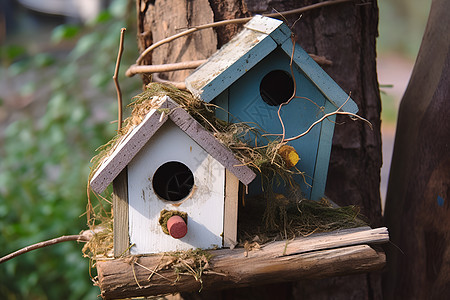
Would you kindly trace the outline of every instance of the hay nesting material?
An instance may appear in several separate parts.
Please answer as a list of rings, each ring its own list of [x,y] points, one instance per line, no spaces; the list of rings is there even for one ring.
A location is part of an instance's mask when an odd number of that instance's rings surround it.
[[[101,259],[109,258],[113,258],[113,219],[110,217],[101,216],[97,216],[97,221],[101,224],[97,225],[91,225],[90,229],[93,234],[90,240],[83,246],[82,250],[83,256],[94,260]]]
[[[273,223],[269,227],[265,225],[266,213],[267,209],[260,205],[263,199],[256,197],[246,200],[246,207],[239,211],[239,217],[240,223],[238,236],[239,234],[240,245],[255,241],[262,244],[270,241],[277,240],[290,239],[299,236],[308,236],[314,233],[324,232],[328,232],[336,230],[360,227],[367,225],[356,206],[333,207],[327,199],[323,198],[319,201],[308,200],[299,198],[295,199],[286,197],[280,194],[276,194],[272,202],[275,208],[272,213],[273,219]],[[254,226],[254,224],[264,224],[261,226]]]
[[[283,145],[276,139],[270,139],[263,136],[264,132],[255,126],[251,126],[246,123],[230,123],[220,119],[215,116],[215,110],[222,108],[197,99],[187,91],[182,91],[172,86],[158,83],[150,83],[142,93],[134,97],[134,101],[128,106],[132,108],[131,116],[124,120],[122,129],[118,133],[112,140],[103,146],[98,148],[99,154],[94,157],[91,161],[93,164],[89,178],[90,179],[101,164],[112,153],[123,137],[140,124],[147,114],[153,109],[158,109],[162,96],[168,96],[177,103],[199,122],[202,126],[212,133],[218,140],[231,150],[240,161],[245,165],[249,166],[257,172],[263,173],[267,170],[271,173],[279,173],[283,179],[289,177],[293,174],[298,174],[302,172],[295,170],[290,170],[292,166],[287,164],[278,151]]]
[[[182,275],[186,275],[193,276],[196,281],[200,282],[201,285],[200,292],[203,286],[202,275],[209,267],[209,262],[213,255],[209,252],[201,249],[194,249],[192,250],[182,251],[167,253],[169,255],[175,258],[175,260],[171,266],[174,270],[177,276],[177,282]]]
[[[323,201],[319,202],[304,200],[298,185],[293,179],[293,175],[298,174],[305,176],[295,166],[300,158],[292,147],[280,142],[279,138],[270,138],[254,124],[240,123],[231,123],[218,119],[215,115],[215,111],[221,108],[195,98],[188,92],[179,90],[173,86],[156,83],[152,83],[147,86],[145,91],[134,97],[134,101],[128,106],[132,108],[131,115],[123,123],[123,127],[111,141],[98,149],[99,153],[92,160],[92,166],[89,181],[101,163],[111,155],[124,137],[140,124],[147,114],[153,109],[158,109],[163,96],[168,96],[176,102],[217,138],[220,142],[230,149],[241,163],[251,168],[261,176],[263,196],[259,198],[258,203],[266,203],[261,212],[251,211],[253,225],[247,226],[241,217],[239,223],[239,235],[241,241],[252,241],[258,235],[260,242],[265,239],[284,238],[344,228],[356,227],[366,225],[357,218],[358,212],[355,207],[333,208]],[[104,209],[101,203],[110,200],[99,197],[101,211],[95,212],[90,200],[88,192],[89,203],[88,208],[88,223],[91,230],[95,232],[94,237],[83,249],[84,255],[93,259],[113,257],[112,251],[113,245],[112,214]],[[286,196],[274,193],[273,187],[283,185],[292,191],[290,195]],[[264,226],[255,228],[253,224],[261,224],[261,220]],[[180,275],[184,272],[181,268]],[[170,114],[170,110],[164,113]]]

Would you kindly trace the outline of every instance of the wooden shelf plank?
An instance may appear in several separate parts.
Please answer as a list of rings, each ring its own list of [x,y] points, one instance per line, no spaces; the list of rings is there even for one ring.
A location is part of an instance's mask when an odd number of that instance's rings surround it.
[[[314,235],[304,238],[300,238],[290,241],[279,241],[264,245],[258,250],[247,252],[243,248],[211,250],[213,257],[210,262],[210,268],[202,275],[203,289],[221,289],[305,279],[310,279],[368,272],[381,269],[385,265],[386,259],[384,253],[374,249],[368,245],[385,243],[389,240],[387,228],[371,229],[367,227]],[[170,255],[151,255],[153,256],[136,257],[133,264],[132,259],[127,258],[97,262],[98,284],[105,299],[112,299],[163,294],[170,293],[196,291],[200,289],[200,283],[194,280],[193,276],[182,276],[175,284],[176,276],[171,268],[160,270],[149,279],[151,271],[171,260]]]

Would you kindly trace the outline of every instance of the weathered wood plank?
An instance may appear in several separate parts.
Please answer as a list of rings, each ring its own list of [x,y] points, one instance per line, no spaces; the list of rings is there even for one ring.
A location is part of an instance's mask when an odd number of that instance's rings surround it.
[[[210,269],[202,275],[203,289],[223,289],[227,288],[298,280],[319,278],[378,270],[384,266],[386,259],[384,253],[370,247],[365,243],[383,243],[388,241],[387,228],[372,229],[363,228],[313,236],[306,238],[300,238],[288,243],[282,241],[269,244],[256,251],[247,252],[243,248],[231,250],[227,249],[210,251],[214,255],[210,262]],[[183,276],[175,283],[176,276],[172,269],[160,270],[149,278],[153,270],[171,260],[170,256],[155,255],[144,257],[136,257],[137,264],[132,263],[130,259],[119,259],[111,261],[97,261],[97,267],[99,278],[99,286],[105,299],[111,299],[162,294],[167,293],[196,291],[200,289],[200,283],[195,281],[192,276]]]
[[[131,161],[134,157],[160,128],[168,118],[167,114],[163,116],[159,111],[153,109],[138,126],[131,131],[117,147],[107,160],[104,162],[96,172],[90,182],[91,187],[95,192],[100,193],[106,188]],[[240,161],[235,158],[232,152],[221,143],[188,113],[172,100],[166,96],[161,101],[160,108],[163,109],[167,108],[171,109],[169,116],[172,121],[212,156],[235,175],[243,184],[248,184],[257,176],[248,166],[242,166]]]
[[[127,172],[127,171],[126,167],[115,179],[113,182],[113,210],[114,216],[113,220],[114,246],[114,256],[117,257],[123,254],[126,255],[125,251],[126,252],[129,246],[129,241],[128,226],[129,222],[128,215],[129,211],[128,204]]]
[[[225,193],[224,216],[224,222],[223,243],[224,247],[228,247],[233,248],[237,243],[237,232],[238,210],[238,203],[239,181],[237,177],[233,175],[230,171],[226,170],[225,177]]]
[[[161,120],[160,113],[153,109],[140,124],[130,133],[124,139],[109,158],[103,163],[91,179],[90,186],[95,192],[100,193],[112,182],[142,148],[153,135],[164,123],[168,119],[166,115]]]
[[[235,158],[234,154],[224,145],[222,144],[209,132],[187,112],[176,104],[170,99],[163,104],[171,109],[169,116],[172,121],[195,141],[213,157],[217,160],[227,169],[235,175],[243,184],[248,185],[257,176],[251,169],[246,166],[243,166],[241,162]]]

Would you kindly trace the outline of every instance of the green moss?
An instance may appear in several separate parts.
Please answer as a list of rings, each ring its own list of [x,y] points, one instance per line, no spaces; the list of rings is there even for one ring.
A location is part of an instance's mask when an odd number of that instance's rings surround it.
[[[187,213],[173,210],[167,211],[169,210],[164,210],[160,212],[159,224],[160,224],[162,229],[165,234],[170,235],[170,234],[168,230],[167,223],[170,218],[171,217],[177,215],[181,217],[185,222],[187,225]]]

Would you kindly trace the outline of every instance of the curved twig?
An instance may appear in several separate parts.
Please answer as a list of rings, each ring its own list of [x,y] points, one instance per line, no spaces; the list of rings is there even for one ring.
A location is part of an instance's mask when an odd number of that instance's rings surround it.
[[[122,126],[122,95],[118,80],[118,75],[120,64],[121,59],[123,51],[123,42],[124,34],[126,30],[126,28],[121,28],[120,40],[119,45],[119,49],[114,73],[113,78],[115,85],[117,93],[118,103],[118,131],[120,131]]]
[[[68,236],[63,236],[49,240],[37,243],[23,248],[19,250],[0,258],[0,264],[18,256],[24,254],[33,250],[53,245],[59,243],[68,241],[72,241],[85,242],[89,241],[89,237],[85,235],[70,235]]]
[[[233,24],[245,23],[249,21],[253,17],[246,17],[248,18],[243,18],[228,20],[221,21],[202,25],[193,27],[184,31],[159,41],[145,49],[140,55],[136,61],[136,64],[141,64],[142,60],[152,51],[156,48],[162,45],[170,42],[181,37],[191,34],[199,30]],[[327,6],[332,5],[338,4],[346,2],[352,2],[355,0],[329,0],[300,8],[282,12],[278,13],[264,14],[262,15],[269,17],[279,17],[281,13],[284,16],[292,14],[296,14],[319,8]]]
[[[336,111],[329,113],[326,114],[319,119],[312,123],[310,127],[304,132],[303,133],[293,137],[287,139],[283,139],[283,142],[287,142],[298,139],[305,135],[311,131],[313,127],[321,122],[325,119],[333,115],[348,115],[356,118],[366,122],[371,127],[369,128],[373,129],[372,124],[366,119],[360,116],[353,113],[341,111],[336,110]]]
[[[136,74],[143,73],[156,73],[173,71],[189,69],[194,69],[198,67],[202,64],[208,60],[196,60],[194,61],[190,61],[175,63],[166,64],[158,65],[137,65],[135,64],[129,67],[125,74],[127,77],[131,77]]]

